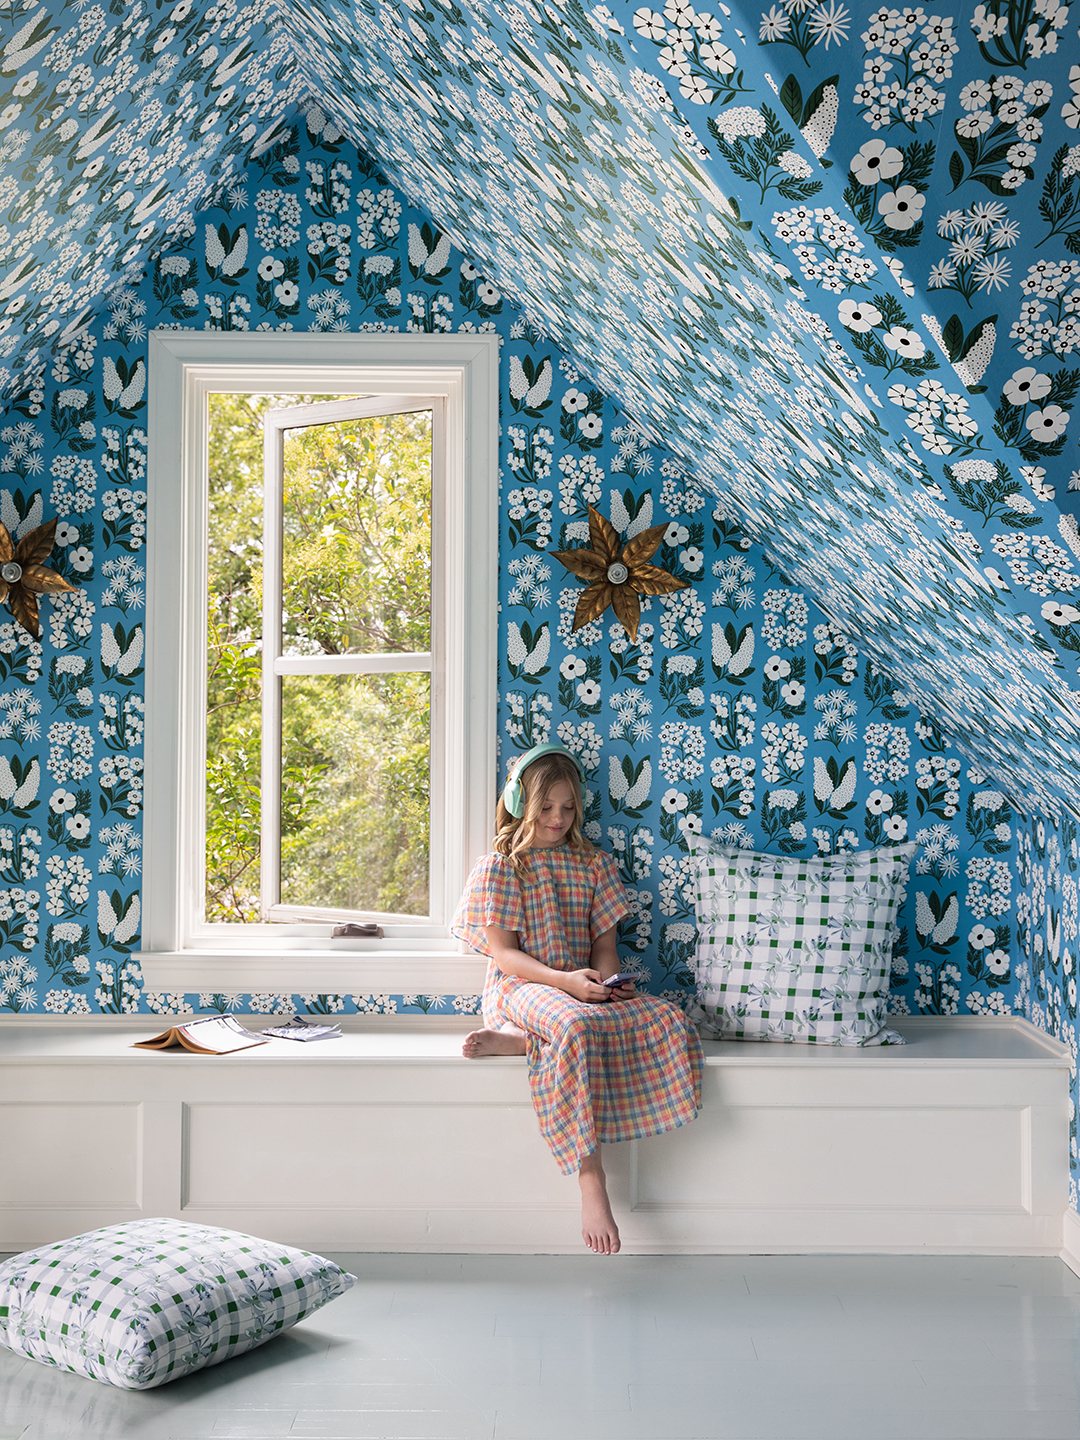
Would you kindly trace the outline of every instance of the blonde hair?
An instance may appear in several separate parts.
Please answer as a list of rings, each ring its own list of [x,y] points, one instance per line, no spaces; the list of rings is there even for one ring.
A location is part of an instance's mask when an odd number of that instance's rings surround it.
[[[560,843],[576,851],[584,857],[592,854],[593,847],[582,833],[583,817],[582,776],[576,764],[570,756],[554,752],[542,756],[530,763],[519,776],[524,803],[522,816],[516,817],[508,810],[501,795],[497,807],[494,851],[509,859],[515,871],[523,875],[528,869],[528,855],[531,850],[541,809],[551,790],[562,782],[568,783],[573,797],[575,814],[570,829]]]

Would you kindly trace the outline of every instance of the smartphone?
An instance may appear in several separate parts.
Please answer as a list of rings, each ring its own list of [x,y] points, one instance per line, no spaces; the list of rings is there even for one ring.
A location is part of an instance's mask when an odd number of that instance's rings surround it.
[[[603,984],[610,987],[616,987],[635,982],[637,977],[633,974],[626,972],[621,972],[602,981]]]

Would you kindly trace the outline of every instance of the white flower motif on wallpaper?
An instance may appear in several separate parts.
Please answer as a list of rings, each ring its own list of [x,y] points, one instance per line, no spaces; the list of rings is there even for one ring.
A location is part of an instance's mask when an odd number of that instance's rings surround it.
[[[847,39],[851,23],[851,12],[847,7],[832,0],[812,6],[799,3],[795,0],[784,0],[781,5],[773,5],[760,15],[759,38],[762,44],[781,44],[790,46],[797,51],[804,61],[812,48],[819,45],[826,52],[831,44],[839,45]]]
[[[1068,19],[1068,8],[1052,0],[991,0],[976,6],[970,23],[984,58],[992,64],[1025,66],[1028,59],[1039,59],[1057,52],[1059,36]]]
[[[1062,360],[1080,347],[1080,260],[1047,261],[1031,265],[1019,288],[1026,297],[1020,308],[1019,318],[1010,329],[1009,335],[1024,358],[1037,359],[1044,354]],[[1080,196],[1076,221],[1080,224]]]

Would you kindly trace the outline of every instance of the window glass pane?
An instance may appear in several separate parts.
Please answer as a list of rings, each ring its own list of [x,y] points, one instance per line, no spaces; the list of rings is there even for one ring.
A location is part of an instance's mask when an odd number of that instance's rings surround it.
[[[259,920],[262,546],[263,460],[262,416],[271,396],[213,393],[209,397],[209,516],[207,654],[207,779],[205,912],[208,922]]]
[[[283,655],[406,652],[430,651],[431,487],[432,414],[424,411],[311,426],[285,431],[283,537]]]
[[[208,397],[209,494],[208,525],[206,875],[204,894],[205,918],[211,922],[257,922],[260,917],[260,783],[262,608],[263,418],[268,408],[346,397],[212,393]]]
[[[429,913],[428,864],[429,835],[430,675],[412,673],[335,676],[285,676],[282,680],[283,745],[281,903],[423,917]]]

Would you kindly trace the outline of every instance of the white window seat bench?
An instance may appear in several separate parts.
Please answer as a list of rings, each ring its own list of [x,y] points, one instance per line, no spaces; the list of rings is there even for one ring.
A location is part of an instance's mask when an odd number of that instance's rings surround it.
[[[464,1017],[344,1019],[345,1038],[303,1046],[284,1040],[222,1058],[135,1050],[130,1043],[163,1029],[164,1016],[64,1022],[43,1016],[0,1020],[0,1250],[19,1250],[122,1219],[163,1213],[325,1250],[555,1253],[580,1251],[576,1181],[560,1175],[536,1129],[523,1058],[463,1060],[461,1034],[478,1022]],[[626,1251],[641,1253],[839,1252],[1051,1254],[1080,1250],[1080,1223],[1066,1214],[1069,1143],[1069,1051],[1021,1019],[907,1018],[895,1022],[910,1042],[904,1047],[863,1049],[708,1042],[703,1111],[691,1127],[604,1150],[612,1196]],[[243,1018],[252,1029],[274,1021],[260,1016]]]

